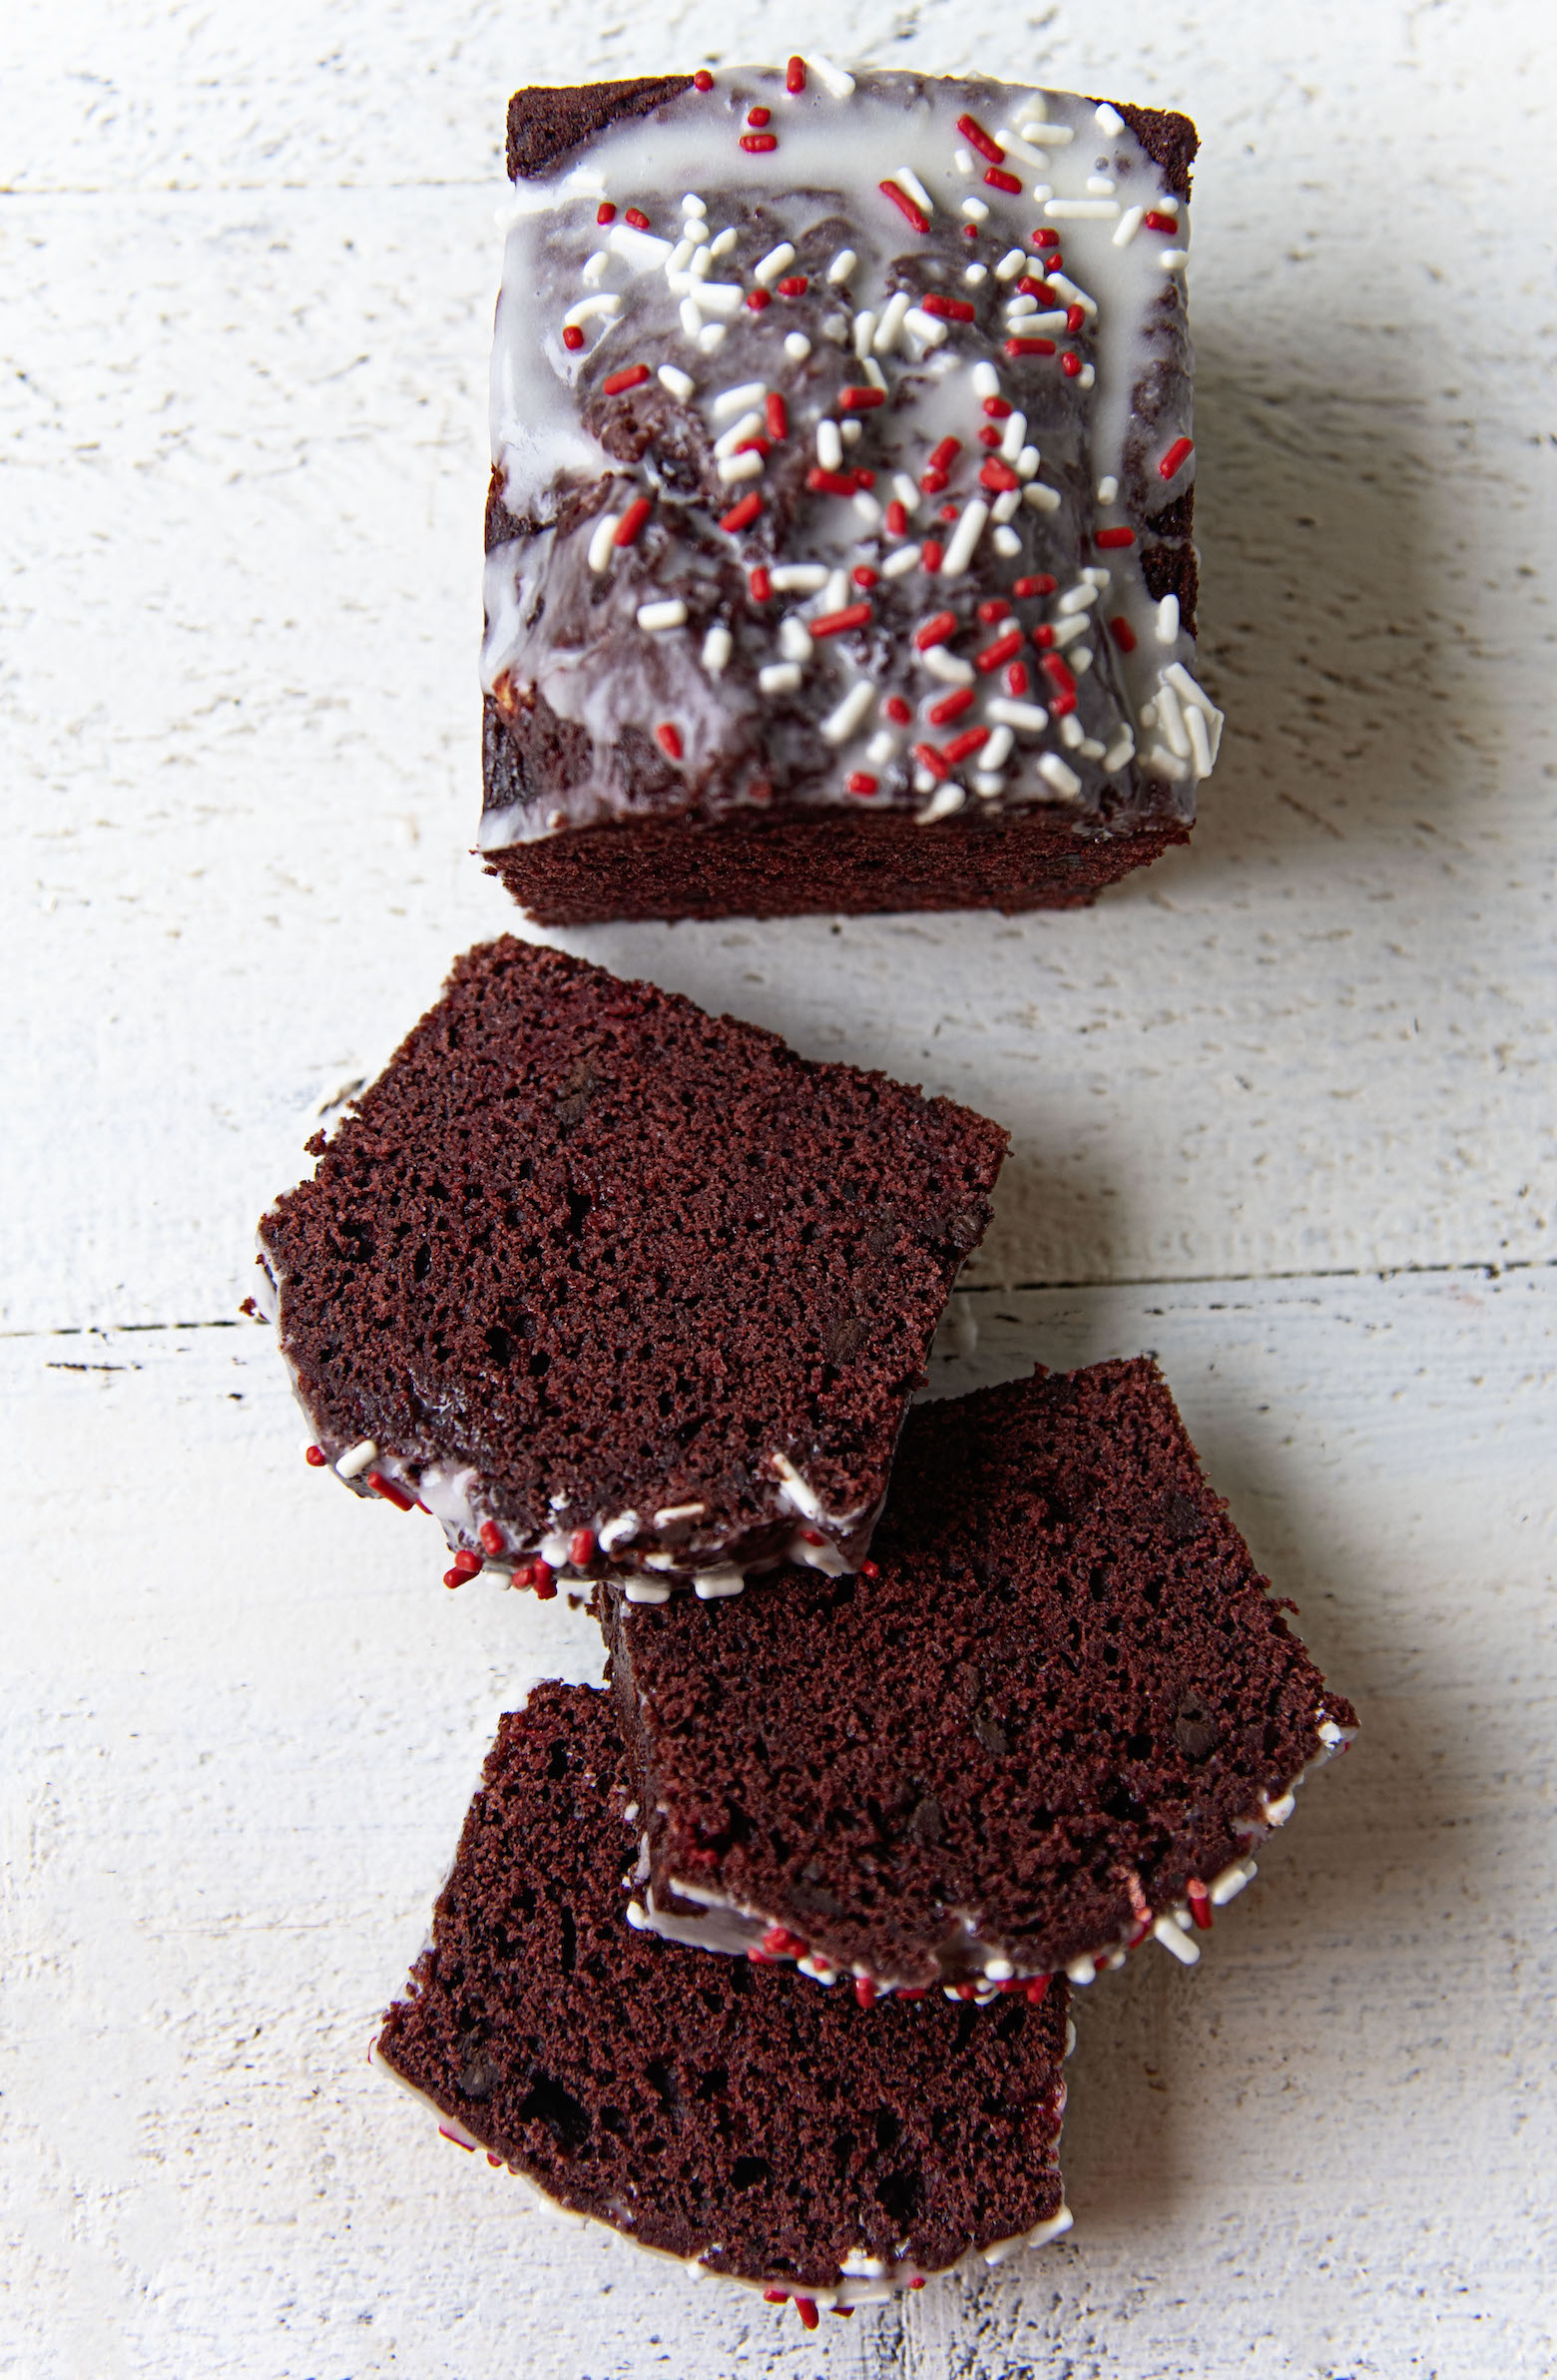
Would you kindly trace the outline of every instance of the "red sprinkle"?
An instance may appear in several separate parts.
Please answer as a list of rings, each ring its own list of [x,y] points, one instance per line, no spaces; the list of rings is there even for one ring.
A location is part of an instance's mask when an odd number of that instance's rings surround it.
[[[892,181],[884,180],[878,186],[879,191],[895,205],[916,232],[923,234],[928,232],[929,224],[928,219],[919,207],[899,185]]]
[[[785,89],[790,94],[798,94],[806,89],[806,69],[803,59],[797,55],[793,55],[787,60]]]
[[[309,1467],[319,1468],[327,1466],[327,1459],[321,1448],[315,1445],[310,1445],[304,1451],[304,1461]]]
[[[921,1987],[899,1990],[895,1997],[903,2002],[912,2002],[921,2000],[926,1997],[928,1987]]]
[[[617,210],[614,204],[608,201],[603,201],[598,208],[596,220],[599,225],[610,225],[615,219]]]
[[[1047,1974],[1029,1980],[1026,1989],[1028,2003],[1034,2006],[1041,2005],[1047,1994],[1051,1979]]]
[[[1077,303],[1067,309],[1066,325],[1068,333],[1074,336],[1081,332],[1085,324],[1085,309]]]
[[[676,763],[683,758],[684,748],[680,731],[674,723],[666,722],[658,725],[654,731],[656,739],[669,759]]]
[[[973,223],[967,223],[961,227],[962,236],[965,240],[976,241],[979,236],[979,230],[977,225]]]
[[[443,1575],[443,1582],[447,1588],[453,1590],[463,1585],[472,1573],[451,1566]]]
[[[992,491],[1003,493],[1019,487],[1021,483],[1017,474],[1007,462],[992,455],[981,466],[978,477],[981,484]]]
[[[811,619],[807,624],[812,640],[826,638],[866,624],[872,618],[872,605],[867,601],[862,600],[820,617]]]
[[[765,106],[753,106],[749,111],[747,119],[748,124],[755,129],[767,127],[771,120],[771,110]]]
[[[876,475],[873,469],[855,466],[851,474],[857,488],[869,489],[874,487]]]
[[[477,1531],[479,1541],[489,1556],[496,1557],[505,1550],[505,1542],[502,1532],[495,1522],[489,1519],[482,1522]]]
[[[1031,631],[1032,643],[1041,650],[1049,648],[1054,644],[1055,634],[1053,627],[1047,624],[1040,624]]]
[[[873,2004],[877,1996],[877,1988],[873,1980],[868,1977],[855,1978],[854,1991],[857,2005],[862,2009],[869,2009]]]
[[[975,669],[986,675],[1014,658],[1021,652],[1024,642],[1023,631],[1015,627],[973,656]]]
[[[769,2288],[763,2292],[765,2302],[776,2304],[783,2304],[788,2302],[788,2293],[780,2289]]]
[[[808,1946],[804,1940],[781,1925],[776,1924],[767,1928],[762,1938],[762,1947],[770,1956],[799,1958],[805,1955]]]
[[[404,1491],[398,1485],[376,1469],[367,1473],[366,1483],[370,1489],[402,1511],[412,1509],[416,1499]]]
[[[926,742],[919,742],[911,747],[913,759],[938,782],[943,781],[949,773],[948,769],[938,748]]]
[[[1056,351],[1054,341],[1043,338],[1008,337],[1004,343],[1004,353],[1012,358],[1028,355],[1052,355]]]
[[[936,293],[930,293],[920,300],[921,311],[932,316],[956,321],[972,321],[975,317],[975,306],[969,301],[952,298]]]
[[[906,532],[908,518],[906,508],[900,501],[894,499],[886,506],[885,525],[888,535],[901,538]]]
[[[770,133],[757,132],[743,134],[740,139],[740,146],[743,151],[750,153],[767,153],[776,151],[778,145],[777,137]]]
[[[923,2276],[915,2276],[908,2281],[907,2287],[916,2290],[925,2287],[925,2280]]]
[[[943,749],[943,756],[948,764],[955,767],[978,751],[989,740],[990,730],[982,725],[967,729],[947,743]]]
[[[776,440],[786,438],[788,425],[785,399],[780,391],[771,391],[766,398],[766,411],[767,425],[770,436]]]
[[[1143,228],[1154,232],[1177,233],[1179,229],[1178,219],[1174,216],[1155,210],[1146,213],[1142,219]]]
[[[920,547],[920,567],[926,574],[933,575],[938,573],[943,558],[944,548],[940,541],[932,539],[925,539]]]
[[[852,474],[826,470],[819,466],[813,466],[807,471],[805,485],[809,491],[845,496],[852,496],[855,492],[855,484]]]
[[[852,796],[867,797],[874,795],[879,784],[875,777],[863,772],[851,772],[846,779],[846,789]]]
[[[961,449],[961,441],[953,436],[947,436],[938,443],[928,459],[927,471],[944,473],[949,471]]]
[[[1008,694],[1019,698],[1027,695],[1030,689],[1030,674],[1024,661],[1015,661],[1006,668],[1004,682]]]
[[[1061,367],[1066,376],[1075,377],[1079,375],[1083,367],[1082,358],[1073,350],[1068,350],[1061,356]]]
[[[1186,437],[1182,437],[1172,443],[1158,463],[1159,474],[1166,482],[1175,476],[1194,451],[1193,441]]]
[[[459,1549],[453,1556],[452,1567],[467,1576],[476,1575],[483,1566],[482,1557],[471,1549]]]
[[[1133,546],[1135,542],[1135,533],[1128,525],[1103,528],[1095,533],[1094,543],[1101,549],[1121,549]]]
[[[706,70],[698,70],[693,77],[694,87],[701,92],[706,92],[712,89],[714,85],[714,76]]]
[[[770,571],[766,566],[758,565],[749,572],[749,591],[753,602],[765,603],[770,600],[773,592]]]
[[[992,424],[987,424],[978,431],[978,442],[986,448],[992,450],[999,447],[1002,441],[1002,431]]]
[[[763,311],[772,303],[771,294],[766,288],[758,287],[748,293],[746,298],[747,307],[755,312]]]
[[[952,689],[929,705],[925,714],[928,724],[938,727],[946,725],[970,709],[976,698],[975,689],[965,686]]]
[[[911,707],[902,696],[893,695],[886,698],[882,705],[883,715],[894,724],[905,725],[911,718]],[[861,1564],[861,1575],[876,1575],[874,1565]]]
[[[867,1578],[873,1579],[879,1575],[879,1566],[871,1560],[865,1560],[859,1564],[859,1574]],[[906,716],[906,706],[904,706],[904,715]]]
[[[513,1576],[513,1584],[517,1587],[532,1589],[539,1601],[554,1599],[556,1594],[555,1572],[546,1560],[536,1557],[516,1566]]]
[[[947,486],[947,476],[945,472],[928,466],[919,480],[920,490],[927,494],[938,493]]]
[[[629,226],[641,231],[646,231],[650,228],[648,216],[636,208],[627,208],[624,219]]]
[[[1003,165],[1006,153],[998,144],[970,114],[962,114],[956,121],[956,128],[971,147],[991,165]]]
[[[585,344],[585,335],[581,326],[571,324],[564,326],[562,333],[563,345],[570,351],[577,351]]]
[[[982,411],[993,420],[1007,419],[1013,409],[1008,401],[996,394],[982,399]]]
[[[947,609],[934,615],[914,632],[914,642],[917,650],[924,651],[944,642],[956,632],[958,625],[955,614]]]
[[[1187,1896],[1191,1915],[1197,1930],[1211,1930],[1214,1922],[1209,1893],[1205,1885],[1196,1880],[1191,1880],[1187,1888]]]
[[[733,535],[738,533],[758,517],[763,508],[762,497],[754,490],[747,493],[722,517],[719,525],[725,533]]]
[[[870,385],[861,386],[851,385],[840,388],[837,401],[841,411],[850,412],[874,409],[885,402],[884,392]]]
[[[1108,626],[1114,642],[1121,651],[1128,654],[1137,648],[1137,639],[1129,621],[1121,615],[1109,621]]]
[[[808,277],[802,276],[787,276],[779,280],[777,285],[778,294],[784,298],[794,298],[804,294],[808,286]]]
[[[1030,296],[1039,301],[1053,303],[1055,294],[1046,280],[1029,275],[1024,276],[1017,286],[1018,294]]]
[[[1050,707],[1057,716],[1062,716],[1076,708],[1076,682],[1063,657],[1055,653],[1046,653],[1041,660],[1040,667],[1053,690]]]
[[[960,508],[954,501],[940,507],[939,518],[946,523],[954,523],[960,516]]]
[[[587,1569],[593,1559],[595,1551],[595,1532],[585,1527],[573,1532],[570,1538],[569,1551],[571,1562],[580,1569]]]
[[[1017,177],[996,166],[989,166],[986,171],[983,178],[986,185],[1011,195],[1020,195],[1021,183]]]
[[[1014,583],[1012,591],[1018,599],[1045,596],[1056,591],[1057,581],[1051,574],[1039,573],[1018,578]]]
[[[608,374],[601,383],[601,392],[609,396],[620,393],[643,384],[650,379],[650,371],[648,365],[640,362]]]
[[[1010,615],[1010,605],[1003,598],[992,598],[980,602],[976,608],[976,617],[982,625],[992,625]]]
[[[852,582],[863,591],[868,591],[878,583],[879,573],[869,564],[858,564],[853,567],[851,574]]]
[[[635,543],[652,509],[651,499],[640,495],[631,502],[618,524],[613,541],[616,548],[627,548]]]
[[[733,450],[737,453],[757,452],[766,458],[771,450],[768,438],[761,434],[754,434],[744,440]]]
[[[793,2302],[803,2328],[808,2332],[816,2329],[819,2324],[819,2317],[814,2302],[808,2298],[795,2296]]]
[[[1031,235],[1034,245],[1043,250],[1057,249],[1060,243],[1060,235],[1051,228],[1039,228]]]

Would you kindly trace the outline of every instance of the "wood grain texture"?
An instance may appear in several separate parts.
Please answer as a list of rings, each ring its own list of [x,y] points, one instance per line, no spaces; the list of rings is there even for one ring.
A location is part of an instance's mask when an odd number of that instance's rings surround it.
[[[446,1596],[428,1523],[358,1506],[302,1469],[286,1390],[261,1335],[224,1322],[246,1291],[252,1228],[317,1114],[387,1053],[461,948],[515,914],[475,865],[480,524],[503,103],[512,86],[759,55],[774,37],[746,0],[621,16],[600,5],[162,7],[16,0],[5,14],[0,618],[8,1229],[0,1365],[15,1486],[5,1515],[0,2370],[31,2380],[710,2375],[1111,2380],[1542,2380],[1557,2361],[1552,2313],[1553,1644],[1553,653],[1551,42],[1537,0],[1187,9],[795,6],[784,45],[1023,75],[1191,111],[1202,127],[1191,298],[1198,349],[1205,674],[1232,717],[1195,843],[1081,916],[599,928],[566,937],[586,954],[986,1108],[1015,1133],[996,1226],[933,1368],[935,1389],[1156,1347],[1217,1484],[1363,1724],[1187,1978],[1153,1950],[1083,1999],[1065,2155],[1077,2231],[1038,2257],[802,2337],[792,2324],[526,2205],[367,2073],[365,2040],[416,1949],[496,1714],[540,1674],[592,1675],[600,1647],[583,1616],[474,1588]]]

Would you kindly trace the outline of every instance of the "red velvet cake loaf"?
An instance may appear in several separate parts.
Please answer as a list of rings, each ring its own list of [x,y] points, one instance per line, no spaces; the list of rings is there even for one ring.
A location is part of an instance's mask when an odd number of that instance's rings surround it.
[[[538,919],[1076,904],[1189,834],[1196,784],[1216,760],[1221,718],[1194,678],[1192,363],[1183,296],[1194,129],[1185,118],[991,81],[839,69],[814,55],[778,68],[517,92],[509,109],[509,167],[517,192],[497,315],[487,524],[483,856]]]
[[[1251,1850],[1292,1812],[1295,1785],[1354,1731],[1354,1717],[1298,1643],[1198,1462],[1161,1375],[1146,1359],[1024,1381],[913,1411],[864,1575],[802,1579],[737,1607],[635,1612],[609,1597],[612,1676],[643,1817],[645,1869],[632,1920],[692,1945],[796,1958],[824,1982],[840,1971],[875,1989],[994,1985],[1060,1970],[1081,1984],[1149,1934],[1193,1964],[1197,1934],[1254,1873]]]
[[[450,2137],[525,2176],[550,2198],[694,2269],[754,2284],[815,2325],[817,2307],[870,2303],[960,2264],[993,2263],[1068,2228],[1057,2158],[1067,2029],[1065,1984],[980,2007],[960,2003],[862,2009],[850,1992],[816,1993],[771,1965],[716,1960],[633,1933],[621,1917],[637,1854],[637,1829],[609,1696],[590,1688],[552,1684],[503,1721],[407,1998],[388,2012],[378,2053],[395,2075],[434,2105]]]
[[[456,1550],[450,1585],[486,1564],[550,1596],[556,1577],[620,1578],[634,1599],[661,1600],[678,1584],[711,1598],[739,1592],[747,1572],[796,1562],[843,1571],[865,1554],[906,1409],[959,1265],[983,1235],[1007,1135],[985,1119],[869,1072],[803,1060],[772,1034],[556,951],[505,938],[461,958],[443,995],[328,1142],[314,1141],[315,1176],[280,1199],[260,1226],[264,1296],[316,1444],[309,1451],[361,1493],[430,1508]]]

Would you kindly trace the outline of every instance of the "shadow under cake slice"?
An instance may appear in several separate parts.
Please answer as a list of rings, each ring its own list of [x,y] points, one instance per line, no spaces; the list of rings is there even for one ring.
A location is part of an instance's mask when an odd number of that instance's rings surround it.
[[[316,1443],[312,1453],[361,1493],[428,1507],[457,1549],[449,1583],[486,1565],[550,1595],[557,1577],[626,1579],[631,1595],[652,1601],[683,1585],[709,1597],[739,1592],[746,1574],[791,1561],[842,1571],[865,1554],[908,1402],[960,1263],[983,1236],[1007,1134],[984,1118],[870,1072],[804,1060],[772,1034],[554,950],[504,938],[458,960],[443,995],[328,1141],[315,1140],[315,1175],[279,1200],[260,1226],[265,1299]]]
[[[1354,1733],[1355,1720],[1296,1639],[1196,1457],[1157,1367],[1143,1359],[1031,1379],[914,1409],[869,1561],[860,1577],[791,1579],[781,1593],[722,1609],[637,1612],[607,1596],[611,1672],[644,1818],[645,1874],[633,1921],[707,1949],[796,1958],[823,1981],[840,1970],[881,1991],[961,1984],[972,1990],[1060,1970],[1082,1984],[1150,1934],[1190,1964],[1197,1934],[1254,1873],[1251,1850],[1291,1813],[1296,1784]]]
[[[627,1817],[630,1788],[610,1696],[597,1689],[548,1683],[502,1722],[408,1996],[389,2010],[376,2053],[397,2077],[431,2101],[455,2140],[482,2147],[561,2205],[693,2266],[795,2299],[809,2323],[817,2306],[868,2303],[964,2262],[993,2261],[1068,2227],[1057,2160],[1067,2029],[1065,1985],[982,2009],[956,2003],[861,2008],[847,1991],[821,1995],[778,1968],[718,1960],[634,1933],[622,1921],[638,1844]]]

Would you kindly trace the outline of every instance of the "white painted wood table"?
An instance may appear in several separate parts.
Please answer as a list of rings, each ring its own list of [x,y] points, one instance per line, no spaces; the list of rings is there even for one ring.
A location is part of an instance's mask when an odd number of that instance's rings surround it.
[[[778,31],[746,0],[623,19],[606,6],[12,4],[3,21],[3,408],[7,1425],[0,2369],[32,2379],[709,2374],[1478,2376],[1552,2371],[1554,1504],[1552,595],[1552,39],[1541,0],[1196,8],[794,5]],[[255,1215],[297,1170],[309,1120],[416,1016],[457,948],[514,920],[474,864],[478,551],[502,98],[513,84],[753,55],[815,41],[837,54],[992,70],[1191,109],[1204,129],[1192,300],[1199,350],[1206,673],[1232,720],[1195,843],[1083,915],[595,929],[577,948],[986,1108],[1015,1131],[996,1227],[970,1278],[978,1350],[936,1359],[938,1387],[1155,1347],[1216,1480],[1363,1726],[1189,1976],[1151,1950],[1083,2000],[1065,2151],[1075,2232],[1040,2255],[818,2332],[568,2225],[445,2144],[365,2065],[368,2033],[416,1949],[495,1715],[540,1674],[593,1675],[599,1652],[583,1619],[478,1587],[445,1596],[428,1524],[355,1505],[301,1469],[296,1423],[268,1345],[237,1321]]]

